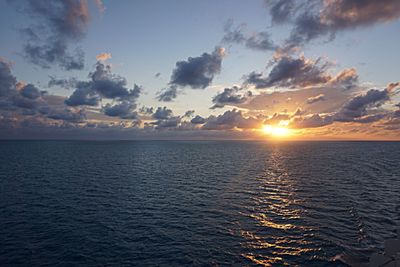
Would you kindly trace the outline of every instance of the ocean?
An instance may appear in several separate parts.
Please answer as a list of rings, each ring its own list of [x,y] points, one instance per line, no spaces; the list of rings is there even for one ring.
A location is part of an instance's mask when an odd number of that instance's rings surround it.
[[[400,142],[289,142],[221,141],[0,141],[0,266],[345,266],[365,263],[372,252],[381,250],[385,239],[396,237],[396,231],[400,226]]]

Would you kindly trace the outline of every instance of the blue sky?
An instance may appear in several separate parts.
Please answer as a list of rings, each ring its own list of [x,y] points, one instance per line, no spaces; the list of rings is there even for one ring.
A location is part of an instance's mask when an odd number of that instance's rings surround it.
[[[142,86],[141,96],[134,101],[136,105],[156,108],[166,106],[176,114],[182,115],[188,110],[195,110],[195,114],[205,118],[211,115],[217,116],[235,108],[242,109],[242,105],[227,105],[221,109],[209,109],[213,104],[211,99],[224,89],[235,85],[243,87],[245,76],[254,71],[268,73],[267,66],[277,51],[272,49],[262,51],[251,49],[242,44],[222,42],[225,26],[230,20],[234,27],[243,24],[243,32],[249,36],[265,31],[269,32],[270,39],[281,48],[294,29],[295,21],[279,24],[272,21],[271,6],[281,1],[246,1],[242,0],[168,1],[155,0],[147,1],[103,1],[104,13],[96,7],[96,1],[76,1],[88,6],[90,20],[85,24],[83,37],[67,43],[69,51],[73,51],[78,46],[84,53],[84,68],[67,71],[54,63],[47,69],[29,61],[24,53],[24,46],[28,37],[21,30],[36,24],[46,25],[46,21],[33,10],[29,0],[13,3],[6,1],[0,1],[0,31],[3,37],[0,52],[0,56],[12,64],[12,74],[17,80],[32,84],[51,95],[69,97],[75,88],[48,87],[49,75],[61,80],[73,77],[79,80],[87,80],[89,73],[93,72],[96,64],[96,56],[102,53],[109,53],[113,56],[102,64],[112,65],[112,72],[126,79],[128,88],[132,88],[135,84]],[[325,34],[299,46],[297,52],[286,56],[295,58],[303,56],[307,59],[314,60],[320,57],[325,61],[334,63],[326,71],[334,75],[345,69],[355,68],[358,76],[358,87],[351,95],[361,94],[373,88],[384,89],[388,83],[399,81],[400,72],[398,66],[400,55],[397,51],[400,44],[400,12],[396,13],[397,4],[392,1],[382,1],[383,4],[393,5],[393,14],[383,14],[386,18],[377,18],[360,26],[356,24],[334,30],[335,38],[329,39]],[[225,47],[225,53],[219,71],[216,71],[210,84],[201,89],[197,88],[179,87],[180,94],[172,101],[160,103],[156,98],[161,89],[169,87],[171,76],[178,61],[186,61],[190,57],[199,57],[204,53],[211,54],[216,47]],[[257,90],[250,87],[245,89],[253,92],[253,96],[272,92],[292,90],[283,86],[273,86]],[[399,100],[397,94],[393,94],[389,100],[373,107],[373,114],[378,106],[393,104],[388,110],[395,110],[395,102]],[[272,116],[277,110],[264,110],[260,116]],[[327,8],[322,1],[316,14],[323,13]],[[102,106],[115,100],[103,98],[103,102],[97,107],[100,111]],[[255,115],[251,107],[242,113]],[[379,7],[372,3],[368,8],[368,12]],[[342,1],[337,0],[333,3],[340,5]],[[341,105],[351,100],[346,98]],[[305,90],[297,86],[296,90]],[[147,121],[144,115],[141,121]]]

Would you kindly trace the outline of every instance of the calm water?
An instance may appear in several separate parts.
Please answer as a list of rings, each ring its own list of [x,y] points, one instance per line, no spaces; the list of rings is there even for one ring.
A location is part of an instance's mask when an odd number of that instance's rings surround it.
[[[261,142],[71,142],[64,141],[33,142],[0,142],[0,266],[133,266],[210,266],[296,265],[305,266],[344,266],[364,261],[372,251],[382,248],[383,240],[394,236],[400,217],[400,143],[382,142],[295,142],[270,144]]]

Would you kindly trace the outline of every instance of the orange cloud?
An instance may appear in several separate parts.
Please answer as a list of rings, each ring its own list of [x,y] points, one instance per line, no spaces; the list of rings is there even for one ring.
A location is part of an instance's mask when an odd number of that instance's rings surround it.
[[[96,56],[97,61],[104,61],[111,58],[112,57],[111,53],[102,53]]]

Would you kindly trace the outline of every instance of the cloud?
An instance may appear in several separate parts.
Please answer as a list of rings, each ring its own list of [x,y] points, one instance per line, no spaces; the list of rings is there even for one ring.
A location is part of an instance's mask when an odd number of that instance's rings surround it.
[[[333,85],[338,85],[345,89],[345,90],[349,90],[352,89],[357,86],[358,82],[358,76],[357,72],[355,68],[349,68],[351,69],[346,69],[341,72],[336,76],[332,78],[329,82]]]
[[[27,5],[23,10],[37,22],[22,31],[28,41],[24,45],[24,54],[28,61],[41,67],[48,68],[52,65],[57,65],[66,70],[83,69],[84,63],[84,55],[83,51],[79,49],[75,49],[72,53],[68,46],[82,39],[85,35],[89,19],[89,15],[88,6],[86,0],[56,0],[52,1],[40,0],[28,0]]]
[[[40,101],[36,101],[36,100],[24,97],[18,94],[14,94],[10,98],[12,102],[11,102],[14,107],[16,107],[24,109],[25,110],[21,110],[23,114],[24,113],[27,114],[27,113],[31,114],[35,114],[35,111],[38,107],[40,103]],[[25,109],[29,109],[29,111],[27,110]]]
[[[193,116],[195,112],[195,110],[188,110],[188,112],[187,110],[183,116],[184,117],[185,117],[189,118]]]
[[[357,118],[352,121],[359,123],[370,123],[375,122],[381,120],[387,116],[388,115],[385,111],[385,113],[376,114],[368,115],[358,118]]]
[[[244,30],[245,26],[244,24],[240,25],[233,29],[233,21],[229,20],[226,24],[224,28],[224,34],[222,42],[232,44],[241,44],[245,46],[250,49],[262,51],[271,51],[277,49],[277,47],[272,41],[269,33],[265,31],[261,32],[257,32],[252,34],[245,34]]]
[[[364,87],[356,87],[350,90],[343,90],[340,86],[329,84],[326,84],[308,88],[304,88],[296,90],[286,90],[270,92],[262,92],[250,98],[247,102],[237,105],[237,107],[247,109],[252,112],[256,112],[261,111],[266,114],[282,113],[283,111],[294,112],[300,108],[303,114],[322,113],[329,113],[337,111],[340,108],[351,98],[354,92],[364,90]],[[317,95],[323,94],[328,101],[322,101],[316,102],[311,105],[307,104],[307,100],[312,97],[319,96]]]
[[[326,99],[324,94],[319,94],[319,95],[311,97],[308,98],[306,102],[307,104],[311,104],[321,101],[325,101]]]
[[[0,58],[0,97],[8,95],[13,89],[14,91],[17,82],[16,77],[12,75],[11,70],[11,63],[8,62],[4,59]]]
[[[35,85],[31,84],[25,84],[22,82],[17,82],[16,77],[12,74],[11,69],[11,64],[4,59],[0,59],[0,110],[3,110],[17,112],[21,114],[35,114],[36,110],[39,106],[44,104],[42,96],[46,91],[40,91]]]
[[[134,111],[136,108],[136,104],[132,103],[128,101],[123,101],[115,105],[107,104],[102,108],[105,114],[112,117],[119,117],[123,119],[137,119],[138,117],[138,113]]]
[[[334,117],[336,121],[352,121],[357,118],[367,115],[367,109],[369,108],[378,107],[382,105],[382,104],[390,99],[390,92],[388,89],[380,90],[375,89],[371,89],[364,94],[359,95],[350,100],[347,104],[342,107],[340,111],[335,114]]]
[[[173,116],[173,114],[172,110],[164,106],[165,107],[158,107],[154,113],[152,115],[153,119],[157,119],[155,120],[157,121],[151,122],[151,125],[155,125],[157,129],[164,128],[171,128],[178,127],[182,119],[180,116]]]
[[[169,87],[162,90],[158,93],[156,98],[160,101],[167,102],[173,101],[178,96],[178,87],[189,87],[193,89],[203,89],[210,85],[216,74],[220,73],[221,70],[222,60],[225,55],[225,49],[217,46],[211,54],[205,53],[198,57],[190,57],[185,61],[178,61],[170,79]]]
[[[170,87],[160,92],[157,97],[158,101],[170,102],[177,97],[178,87],[189,87],[193,89],[203,89],[210,85],[216,74],[219,74],[221,70],[222,60],[225,55],[225,49],[221,47],[216,47],[214,51],[211,54],[205,53],[198,57],[190,57],[185,61],[178,61],[173,72],[169,83]]]
[[[217,116],[211,116],[207,118],[206,122],[202,127],[202,129],[209,130],[228,130],[236,128],[243,129],[249,129],[260,128],[262,124],[262,120],[252,117],[244,117],[243,113],[239,110],[233,109],[234,110],[227,111],[221,115]]]
[[[317,58],[316,60],[308,59],[303,56],[296,58],[284,54],[276,57],[274,59],[271,63],[271,69],[268,75],[264,76],[262,73],[252,72],[245,77],[245,84],[253,85],[258,89],[262,89],[272,87],[279,87],[292,89],[295,88],[302,88],[320,86],[322,85],[339,86],[347,90],[354,88],[358,83],[358,76],[356,70],[353,68],[344,70],[334,77],[328,71],[332,64],[321,58]]]
[[[157,125],[156,129],[165,128],[174,128],[178,126],[181,121],[181,117],[177,116],[162,120],[158,120],[152,124]]]
[[[161,120],[167,119],[171,118],[173,114],[172,110],[164,106],[165,107],[158,107],[156,111],[152,115],[154,119]]]
[[[40,97],[41,97],[42,93],[35,85],[31,84],[26,84],[20,91],[20,93],[23,97],[31,99],[36,99]]]
[[[78,88],[65,100],[65,104],[69,106],[81,106],[85,105],[90,106],[97,106],[101,100],[100,96],[93,89],[91,86],[90,82],[80,82],[77,84]]]
[[[145,114],[150,115],[154,113],[154,108],[152,107],[148,107],[144,106],[140,108],[139,111],[141,113]]]
[[[52,109],[46,110],[42,109],[43,114],[46,114],[48,118],[56,120],[59,120],[71,122],[77,122],[75,123],[83,122],[86,118],[86,116],[83,110],[77,110],[69,108],[61,108],[57,109]]]
[[[317,38],[327,36],[332,40],[338,32],[349,30],[361,27],[365,27],[381,23],[384,23],[396,20],[400,18],[400,2],[396,0],[383,0],[379,1],[373,0],[328,0],[306,1],[280,0],[267,0],[266,3],[272,17],[272,22],[277,24],[290,23],[294,25],[290,36],[286,42],[286,47],[301,46]]]
[[[112,58],[112,57],[111,53],[102,53],[96,56],[96,58],[97,61],[105,61],[111,58]]]
[[[172,102],[177,96],[178,95],[178,91],[177,86],[171,86],[168,88],[166,88],[159,92],[157,96],[158,101],[168,102]]]
[[[23,82],[17,82],[17,80],[12,74],[11,69],[11,65],[4,60],[0,60],[0,92],[2,93],[0,96],[0,124],[4,124],[9,125],[6,127],[13,127],[13,125],[18,125],[23,128],[28,127],[36,127],[38,123],[42,124],[46,123],[50,124],[56,121],[60,122],[81,123],[86,119],[86,114],[83,109],[71,108],[64,106],[62,97],[48,96],[45,91],[41,90],[35,85],[30,83],[26,84]],[[58,99],[57,102],[53,100]],[[10,124],[7,122],[13,122]]]
[[[139,97],[141,89],[138,85],[134,85],[134,89],[129,89],[126,87],[127,83],[126,79],[118,75],[112,74],[110,65],[106,65],[100,62],[97,62],[95,71],[89,74],[89,76],[91,79],[91,88],[98,93],[103,97],[111,99],[124,100],[131,99],[135,99]]]
[[[334,121],[332,117],[330,116],[321,116],[318,114],[312,114],[312,115],[301,117],[296,117],[290,122],[290,126],[293,128],[315,128],[325,126],[333,123]]]
[[[189,57],[187,61],[178,61],[171,77],[171,84],[184,87],[184,86],[188,86],[194,89],[203,89],[210,85],[215,75],[219,73],[221,69],[222,58],[225,56],[225,52],[224,48],[218,47],[211,54],[205,53],[198,57]]]
[[[239,92],[243,89],[236,86],[235,86],[231,88],[225,88],[223,92],[221,92],[215,96],[213,97],[212,102],[215,104],[210,108],[212,109],[225,107],[223,106],[228,105],[232,104],[235,105],[243,103],[248,100],[248,98],[252,96],[252,95],[251,91],[248,91],[243,94]]]
[[[206,119],[198,115],[196,115],[190,122],[193,124],[204,124],[206,121]]]
[[[294,0],[266,0],[265,2],[267,7],[269,8],[269,12],[271,17],[274,24],[280,24],[285,23],[291,20],[291,19],[298,8],[298,3],[295,4]]]
[[[388,116],[389,112],[386,110],[376,110],[386,102],[389,101],[392,94],[392,87],[389,85],[388,87],[382,90],[375,89],[371,89],[364,93],[353,97],[338,110],[329,114],[322,115],[318,114],[312,114],[304,116],[294,116],[290,122],[290,126],[296,128],[312,128],[325,126],[337,122],[369,123],[378,121]]]
[[[284,56],[275,60],[275,61],[269,74],[265,77],[261,73],[251,72],[246,78],[245,83],[255,85],[256,88],[281,87],[291,88],[313,86],[326,83],[333,78],[326,72],[330,65],[328,62],[324,62],[321,57],[314,61],[314,60],[307,59],[303,56],[296,58],[288,56]]]
[[[70,89],[77,86],[78,82],[79,81],[75,78],[63,79],[58,79],[52,76],[48,76],[50,77],[50,79],[48,83],[48,87],[52,87],[57,86],[66,89]]]
[[[274,113],[273,116],[268,117],[264,122],[266,124],[278,124],[282,121],[286,121],[290,119],[290,115],[286,113]]]
[[[51,84],[60,84],[63,86],[70,86],[75,85],[76,89],[65,101],[65,104],[72,106],[98,106],[102,98],[117,101],[114,105],[107,104],[102,109],[105,113],[107,115],[114,117],[118,115],[121,119],[132,118],[136,116],[133,110],[136,106],[137,100],[140,96],[142,89],[141,87],[135,84],[132,89],[128,89],[126,79],[118,75],[112,73],[111,66],[98,61],[95,66],[96,66],[96,70],[90,73],[89,74],[90,81],[73,81],[73,82],[62,80],[51,80]]]
[[[391,92],[399,88],[400,88],[400,82],[395,82],[393,83],[389,83],[387,87],[387,89],[390,93]]]

